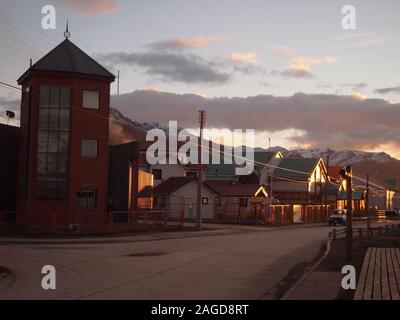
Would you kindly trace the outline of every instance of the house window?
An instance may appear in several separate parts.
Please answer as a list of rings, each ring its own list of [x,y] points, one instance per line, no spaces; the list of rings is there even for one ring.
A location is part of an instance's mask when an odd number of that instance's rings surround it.
[[[208,197],[202,197],[202,203],[203,205],[207,205],[208,203]]]
[[[79,192],[78,195],[78,208],[83,209],[95,209],[97,206],[97,190],[89,190],[91,191]]]
[[[68,179],[67,170],[68,158],[69,136],[70,98],[70,88],[68,87],[41,85],[40,88],[38,119],[37,153],[36,164],[36,192],[38,197],[43,198],[65,199],[67,196],[67,189]]]
[[[97,157],[98,147],[98,141],[94,139],[81,139],[81,156],[85,158],[95,158]]]
[[[99,109],[99,92],[97,91],[84,90],[83,93],[82,104],[83,108],[92,109]]]
[[[197,177],[197,171],[187,171],[186,174],[187,177]]]
[[[162,169],[154,169],[152,170],[153,178],[156,180],[161,180],[162,178]]]
[[[244,197],[243,197],[239,199],[239,203],[240,207],[247,207],[248,205],[248,198]]]

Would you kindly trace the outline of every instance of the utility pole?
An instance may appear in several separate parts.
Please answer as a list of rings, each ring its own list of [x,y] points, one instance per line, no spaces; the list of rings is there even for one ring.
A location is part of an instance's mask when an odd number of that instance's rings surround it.
[[[201,215],[202,195],[203,173],[203,169],[201,161],[202,155],[202,150],[203,132],[205,121],[205,111],[200,109],[199,114],[199,121],[200,133],[200,137],[198,145],[198,175],[197,179],[198,183],[197,194],[197,200],[196,221],[196,227],[200,232],[201,230],[201,226],[202,220]]]
[[[341,174],[344,179],[346,179],[347,202],[346,215],[346,242],[347,240],[346,258],[348,260],[352,260],[352,217],[353,219],[352,210],[352,199],[353,201],[352,192],[352,166],[348,165],[345,170],[341,170]]]
[[[327,156],[326,170],[327,168],[327,174],[325,186],[325,205],[327,205],[328,201],[328,187],[330,180],[329,174],[330,158],[329,153]]]

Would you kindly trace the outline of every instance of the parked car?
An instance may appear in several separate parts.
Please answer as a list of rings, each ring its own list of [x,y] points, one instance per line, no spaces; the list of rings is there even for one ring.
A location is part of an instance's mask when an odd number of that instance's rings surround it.
[[[338,224],[345,226],[347,220],[346,209],[334,209],[329,216],[328,220],[329,226],[330,226],[334,225],[335,226]]]
[[[395,210],[385,210],[385,215],[387,219],[391,219],[398,218],[400,217],[399,211]]]

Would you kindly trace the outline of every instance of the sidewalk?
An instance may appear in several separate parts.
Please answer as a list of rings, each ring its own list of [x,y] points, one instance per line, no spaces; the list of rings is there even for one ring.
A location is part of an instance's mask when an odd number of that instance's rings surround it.
[[[338,239],[330,243],[331,247],[329,251],[325,253],[326,257],[321,257],[312,270],[304,274],[302,278],[285,294],[284,299],[289,300],[352,300],[354,295],[355,290],[343,290],[341,287],[341,282],[344,276],[341,272],[343,265],[351,265],[355,267],[358,276],[360,274],[362,265],[366,251],[368,247],[399,247],[400,232],[397,230],[375,236],[368,240],[365,238],[354,238],[353,242],[352,259],[351,261],[345,259],[346,245],[345,239]]]

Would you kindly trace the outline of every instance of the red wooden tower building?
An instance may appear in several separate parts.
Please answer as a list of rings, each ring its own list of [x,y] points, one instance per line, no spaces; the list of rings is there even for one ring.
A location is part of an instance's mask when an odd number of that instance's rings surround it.
[[[88,212],[94,216],[100,217],[107,214],[108,192],[108,145],[110,85],[115,79],[113,75],[70,41],[68,30],[64,34],[66,39],[34,64],[17,80],[22,87],[21,108],[21,125],[17,198],[17,211],[25,213],[24,216],[33,224],[47,213],[55,213],[68,218],[69,223],[74,223]]]

